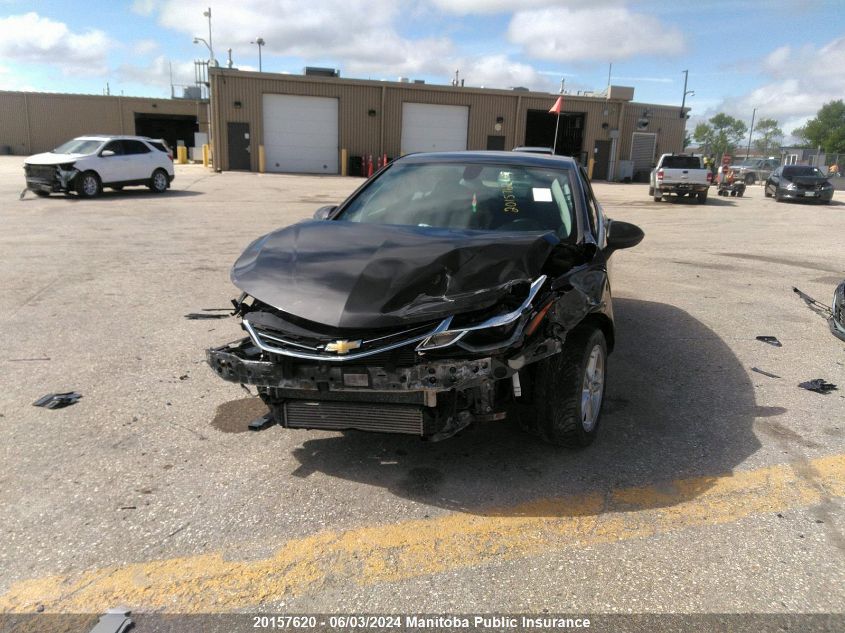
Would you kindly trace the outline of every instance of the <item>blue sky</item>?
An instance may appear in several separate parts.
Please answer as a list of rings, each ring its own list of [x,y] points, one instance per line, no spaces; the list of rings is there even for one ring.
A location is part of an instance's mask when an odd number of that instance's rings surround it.
[[[225,65],[227,48],[232,47],[235,66],[246,69],[258,68],[257,47],[250,42],[262,36],[264,71],[300,73],[305,64],[338,67],[344,77],[396,80],[400,75],[447,85],[458,68],[467,85],[506,88],[518,85],[555,92],[564,76],[568,91],[604,89],[611,61],[613,83],[634,86],[636,101],[679,105],[683,91],[683,70],[688,69],[693,123],[722,110],[748,121],[755,106],[759,116],[776,118],[787,133],[802,123],[829,100],[845,97],[845,2],[732,1],[656,3],[619,0],[417,0],[316,0],[310,4],[291,0],[222,2],[211,0],[136,0],[129,2],[90,0],[83,5],[65,0],[0,0],[0,89],[90,93],[101,94],[108,83],[113,94],[169,97],[171,64],[177,85],[193,82],[193,60],[207,57],[205,46],[192,44],[193,35],[208,38],[208,23],[202,12],[211,5],[215,57]]]

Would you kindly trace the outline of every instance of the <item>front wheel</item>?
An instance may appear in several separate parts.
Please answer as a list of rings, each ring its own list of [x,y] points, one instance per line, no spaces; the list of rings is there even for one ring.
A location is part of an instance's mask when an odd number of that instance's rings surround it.
[[[153,173],[148,185],[149,189],[156,193],[162,193],[166,191],[168,187],[168,177],[166,172],[162,169],[156,169]]]
[[[607,346],[602,330],[584,327],[574,330],[567,336],[562,352],[536,363],[530,367],[531,373],[530,405],[521,407],[519,414],[520,422],[523,428],[552,444],[572,448],[584,447],[592,443],[597,434],[606,380]]]
[[[77,176],[75,184],[77,193],[80,197],[89,198],[95,197],[101,193],[102,189],[101,181],[95,172],[87,171]]]
[[[768,184],[764,184],[764,197],[772,197],[770,192],[769,191]]]

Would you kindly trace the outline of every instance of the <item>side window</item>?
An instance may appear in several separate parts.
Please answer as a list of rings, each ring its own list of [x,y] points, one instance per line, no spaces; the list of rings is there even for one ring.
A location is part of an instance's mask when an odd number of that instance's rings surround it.
[[[150,149],[143,143],[139,141],[135,140],[126,140],[122,141],[124,148],[124,153],[128,155],[135,155],[149,153]]]
[[[124,153],[123,148],[123,142],[116,140],[108,143],[104,146],[102,151],[106,151],[108,150],[114,152],[115,155],[121,155]]]

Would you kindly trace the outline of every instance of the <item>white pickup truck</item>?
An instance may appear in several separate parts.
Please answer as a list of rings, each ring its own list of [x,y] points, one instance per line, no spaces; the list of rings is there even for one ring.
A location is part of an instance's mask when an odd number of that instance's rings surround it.
[[[680,154],[663,154],[650,175],[649,195],[657,202],[661,201],[664,195],[674,194],[680,197],[687,195],[694,197],[701,203],[706,203],[707,196],[712,179],[712,174],[709,169],[703,168],[699,157]]]

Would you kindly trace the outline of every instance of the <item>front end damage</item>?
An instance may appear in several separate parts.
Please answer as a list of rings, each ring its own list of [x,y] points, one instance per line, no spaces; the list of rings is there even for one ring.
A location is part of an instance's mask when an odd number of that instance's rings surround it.
[[[517,284],[499,305],[482,313],[457,315],[416,325],[368,332],[359,330],[334,330],[301,321],[244,294],[235,304],[249,337],[206,352],[209,364],[220,377],[231,382],[255,386],[272,413],[273,421],[285,427],[332,430],[350,429],[415,435],[432,440],[446,439],[473,422],[505,419],[509,404],[520,397],[529,366],[561,351],[568,327],[600,307],[572,283],[555,284],[544,274],[530,284]]]
[[[73,163],[53,164],[35,164],[25,163],[24,168],[27,188],[33,191],[47,193],[68,192],[72,190],[74,180],[79,173]]]

